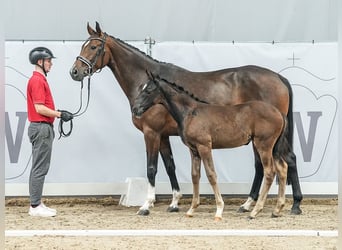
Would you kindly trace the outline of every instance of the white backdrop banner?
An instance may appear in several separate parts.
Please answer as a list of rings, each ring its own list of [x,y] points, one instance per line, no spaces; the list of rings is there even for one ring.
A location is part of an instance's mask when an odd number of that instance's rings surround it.
[[[336,117],[338,105],[337,58],[337,43],[283,43],[279,44],[257,43],[215,43],[163,42],[154,44],[151,56],[160,61],[169,62],[194,71],[206,71],[251,64],[266,67],[280,73],[290,81],[294,94],[294,118],[295,126],[294,143],[301,183],[336,183],[337,188],[338,145],[337,141],[338,126]],[[96,183],[123,184],[127,177],[146,177],[146,165],[145,146],[142,133],[133,126],[128,101],[112,73],[106,68],[99,74],[92,76],[90,103],[88,111],[83,115],[74,119],[74,128],[71,136],[54,142],[53,154],[50,170],[46,180],[46,184],[61,184]],[[47,77],[52,90],[57,108],[74,112],[78,109],[80,101],[80,83],[73,81],[69,75],[69,70],[80,51],[82,42],[28,42],[6,42],[6,59],[5,63],[6,75],[5,89],[6,103],[5,109],[6,147],[5,168],[6,188],[14,184],[27,184],[31,165],[31,146],[27,138],[26,86],[33,69],[28,60],[28,51],[37,46],[45,46],[50,48],[57,58],[53,62],[52,70]],[[233,149],[214,150],[214,160],[218,175],[218,183],[247,183],[250,187],[254,174],[254,161],[251,145]],[[171,137],[171,144],[177,168],[176,172],[180,183],[191,184],[190,157],[187,149],[178,137]],[[168,183],[168,178],[160,158],[156,183]],[[147,48],[144,42],[129,42],[134,46],[145,52]],[[72,190],[59,188],[54,194],[65,195],[72,194]],[[22,195],[21,191],[11,191],[11,195]],[[331,193],[338,193],[334,184]],[[208,182],[203,174],[202,183]],[[168,191],[157,191],[157,193],[170,193]],[[182,193],[192,193],[189,189]],[[87,188],[82,194],[87,195]],[[54,130],[57,132],[57,121]]]

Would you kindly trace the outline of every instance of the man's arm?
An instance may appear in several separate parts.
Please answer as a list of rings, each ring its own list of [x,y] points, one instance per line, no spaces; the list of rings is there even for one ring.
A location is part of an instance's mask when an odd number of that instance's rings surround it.
[[[61,112],[54,110],[51,109],[42,104],[34,104],[36,112],[40,114],[41,115],[43,115],[49,117],[55,117],[60,118],[61,116]]]

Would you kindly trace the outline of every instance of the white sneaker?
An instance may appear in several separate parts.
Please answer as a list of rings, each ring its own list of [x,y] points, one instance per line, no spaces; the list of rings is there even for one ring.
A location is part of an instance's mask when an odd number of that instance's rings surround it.
[[[56,216],[56,211],[52,211],[50,210],[45,206],[41,204],[40,205],[34,208],[30,206],[29,213],[30,216],[34,216],[47,217],[51,217]]]
[[[41,206],[42,206],[47,209],[55,213],[57,213],[57,210],[52,208],[47,207],[43,202],[41,202]]]

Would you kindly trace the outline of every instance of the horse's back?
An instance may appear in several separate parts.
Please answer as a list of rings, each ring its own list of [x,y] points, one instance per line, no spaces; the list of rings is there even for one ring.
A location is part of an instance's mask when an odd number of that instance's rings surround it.
[[[287,114],[288,109],[289,97],[289,92],[288,87],[282,80],[278,74],[268,69],[257,66],[251,65],[228,69],[224,75],[224,79],[227,85],[233,86],[234,90],[234,97],[236,98],[232,103],[236,104],[251,101],[261,101],[272,104],[274,106],[284,114]]]
[[[192,72],[178,67],[164,72],[167,79],[169,79],[180,85],[184,86],[185,89],[194,94],[201,99],[213,104],[226,105],[230,104],[232,105],[257,100],[263,101],[271,104],[281,111],[282,114],[287,115],[290,98],[289,88],[283,80],[281,76],[272,70],[258,66],[252,65],[222,69],[220,70],[204,72]]]

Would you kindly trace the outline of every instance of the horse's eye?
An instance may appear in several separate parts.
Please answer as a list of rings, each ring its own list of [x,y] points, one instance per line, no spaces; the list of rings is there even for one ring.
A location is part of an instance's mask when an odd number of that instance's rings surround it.
[[[95,50],[96,48],[95,44],[94,46],[93,44],[91,47],[92,50]]]

